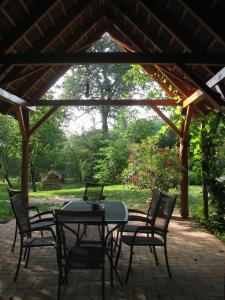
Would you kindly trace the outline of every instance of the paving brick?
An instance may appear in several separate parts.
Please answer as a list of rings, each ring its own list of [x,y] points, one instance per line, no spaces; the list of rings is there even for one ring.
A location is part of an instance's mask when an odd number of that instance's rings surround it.
[[[109,268],[108,263],[106,270],[106,299],[109,300],[160,300],[222,300],[224,295],[225,257],[225,245],[203,227],[196,222],[190,220],[186,221],[177,218],[171,221],[170,232],[168,238],[168,253],[173,279],[169,278],[166,269],[164,255],[162,249],[158,249],[157,252],[160,264],[157,268],[154,258],[148,247],[141,248],[137,247],[134,251],[134,256],[131,274],[127,285],[121,286],[116,278],[114,278],[114,287],[110,287]],[[57,291],[57,277],[58,279],[56,256],[54,249],[32,249],[31,254],[31,258],[27,269],[22,264],[18,280],[15,284],[13,280],[17,263],[19,247],[18,239],[15,252],[11,254],[11,248],[13,237],[15,221],[13,220],[5,224],[0,224],[0,300],[39,300],[49,300],[56,299]],[[68,285],[62,288],[62,300],[76,299],[81,300],[94,300],[101,299],[101,295],[100,270],[78,270],[72,272],[69,276],[69,281]],[[128,264],[129,254],[129,247],[123,246],[118,268],[118,272],[123,280],[125,278]]]

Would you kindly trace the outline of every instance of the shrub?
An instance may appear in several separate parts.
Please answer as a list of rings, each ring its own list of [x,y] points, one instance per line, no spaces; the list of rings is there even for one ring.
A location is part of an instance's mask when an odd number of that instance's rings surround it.
[[[132,184],[140,189],[148,188],[146,189],[152,190],[157,189],[166,192],[168,192],[170,188],[176,188],[178,184],[179,180],[180,173],[179,160],[179,153],[177,147],[165,147],[163,148],[158,146],[158,138],[149,138],[140,144],[132,144],[131,149],[131,153],[129,159],[128,167],[124,171],[122,175],[124,183]]]

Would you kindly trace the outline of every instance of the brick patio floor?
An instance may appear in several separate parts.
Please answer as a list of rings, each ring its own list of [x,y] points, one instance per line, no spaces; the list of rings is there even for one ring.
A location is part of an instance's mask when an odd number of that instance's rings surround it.
[[[173,278],[169,279],[165,265],[163,253],[162,249],[158,249],[159,267],[155,265],[153,257],[148,248],[136,248],[134,257],[132,270],[128,284],[121,287],[115,277],[115,283],[113,288],[110,287],[108,272],[107,269],[106,292],[106,299],[127,299],[131,300],[135,299],[142,300],[150,299],[179,300],[197,299],[202,300],[224,300],[225,245],[197,223],[193,221],[187,221],[174,217],[170,224],[170,232],[168,238],[168,251],[170,264]],[[32,249],[31,256],[27,270],[22,265],[17,283],[13,282],[18,255],[18,244],[14,253],[11,253],[12,238],[14,231],[15,221],[13,220],[5,224],[0,224],[0,299],[12,299],[16,300],[23,299],[56,299],[57,291],[57,268],[54,249]],[[77,271],[73,270],[70,275],[69,279],[69,283],[62,291],[62,295],[61,299],[86,299],[90,300],[95,299],[101,299],[100,294],[100,271]],[[124,279],[127,269],[129,249],[124,245],[118,269],[121,276]]]

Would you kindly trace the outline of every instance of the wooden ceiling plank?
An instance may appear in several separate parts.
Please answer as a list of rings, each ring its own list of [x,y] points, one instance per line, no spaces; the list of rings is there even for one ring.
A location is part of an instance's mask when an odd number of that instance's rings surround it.
[[[32,27],[33,26],[37,23],[59,2],[59,0],[53,1],[55,0],[46,0],[44,4],[42,5],[40,10],[33,14],[28,18],[25,19],[25,22],[20,24],[17,28],[12,36],[7,40],[6,40],[0,48],[0,52],[2,53],[11,51],[14,47],[27,33]]]
[[[84,26],[82,28],[73,38],[74,39],[70,39],[68,43],[65,45],[64,46],[64,51],[67,52],[72,51],[76,45],[83,37],[86,33],[90,31],[95,24],[99,21],[102,16],[102,15],[101,11],[98,11],[98,12],[92,20]],[[33,80],[33,81],[29,83],[29,88],[22,94],[24,98],[27,94],[28,94],[34,85],[40,80],[41,80],[41,76],[38,80]],[[71,65],[70,65],[65,68],[62,70],[66,70],[62,72],[64,73],[59,72],[60,75],[61,73],[60,77],[69,69]],[[51,71],[51,67],[49,67],[49,69],[44,73],[46,74],[50,69]],[[105,29],[101,29],[103,30],[99,33],[102,34],[104,30]],[[49,86],[49,88],[52,87],[47,84],[46,86]],[[51,84],[53,82],[55,82],[51,80]],[[59,78],[56,76],[57,79],[56,80]],[[40,89],[40,91],[39,94],[41,91]]]
[[[5,16],[6,18],[13,27],[16,28],[17,26],[16,22],[15,21],[5,9],[3,7],[2,12]]]
[[[183,102],[183,108],[187,107],[188,105],[195,104],[201,101],[205,91],[201,90],[203,89],[199,89],[189,97]],[[216,85],[217,84],[222,80],[225,78],[225,67],[223,68],[209,80],[206,82],[205,86],[209,89]],[[210,91],[213,93],[213,91],[211,89]],[[213,100],[215,95],[213,94]]]
[[[141,65],[146,72],[154,79],[169,96],[173,97],[175,96],[172,91],[168,88],[168,85],[161,81],[159,79],[156,75],[157,72],[161,73],[161,72],[156,70],[154,66]],[[130,32],[128,32],[126,28],[121,24],[116,24],[116,25],[118,29],[127,40],[131,42],[130,43],[134,45],[135,49],[139,51],[144,50],[146,51],[147,48],[143,45],[136,42],[136,44],[135,45],[133,39],[131,36]],[[172,82],[168,79],[169,83],[170,81],[172,85],[174,83]],[[112,32],[111,34],[113,34]]]
[[[0,4],[0,9],[4,9],[2,8],[7,5],[10,1],[11,0],[2,0]]]
[[[149,11],[157,20],[160,24],[162,24],[171,35],[174,36],[185,49],[186,50],[190,52],[200,50],[197,48],[193,47],[193,46],[190,42],[185,39],[183,34],[180,31],[178,26],[175,27],[170,21],[169,23],[169,19],[161,14],[163,13],[162,9],[160,10],[156,7],[158,6],[154,4],[157,2],[151,1],[151,2],[144,0],[139,1],[143,7]]]
[[[59,37],[60,34],[78,18],[80,17],[80,16],[87,7],[87,5],[91,4],[93,0],[86,0],[82,2],[82,5],[76,6],[76,9],[72,10],[71,11],[69,15],[65,18],[64,18],[62,22],[58,22],[54,29],[49,32],[38,44],[34,46],[36,52],[43,52],[48,48],[51,43],[55,41],[55,39]],[[6,66],[0,69],[0,81],[5,76],[1,77],[1,74],[4,74],[10,66],[11,65],[6,64]],[[25,69],[21,68],[21,72]],[[18,74],[17,72],[16,77]],[[37,23],[36,22],[35,27]]]
[[[177,39],[177,40],[184,48],[184,49],[190,53],[193,52],[202,52],[203,49],[195,45],[193,39],[190,41],[186,39],[182,31],[180,31],[179,26],[175,25],[173,25],[173,23],[169,21],[168,16],[163,15],[162,10],[158,8],[155,1],[151,1],[151,4],[149,1],[143,0],[139,0],[139,1],[148,11],[148,12],[152,13],[159,23],[163,25],[170,34]],[[211,75],[215,73],[207,66],[203,66]]]
[[[116,0],[114,0],[113,5],[122,16],[126,18],[139,32],[141,32],[146,39],[160,52],[161,52],[162,45],[157,36],[147,30],[146,26],[145,26],[133,15],[128,11],[127,7],[124,6],[120,1]]]
[[[217,16],[213,15],[212,11],[211,10],[210,14],[206,13],[204,9],[198,9],[199,1],[187,0],[176,0],[184,7],[188,10],[188,12],[192,14],[198,21],[204,27],[215,37],[216,37],[221,44],[225,47],[225,43],[224,32],[223,26],[219,25],[218,24]],[[225,10],[224,9],[220,11],[222,12],[221,13]]]
[[[29,70],[26,72],[22,74],[17,76],[18,77],[12,76],[13,75],[6,77],[3,81],[2,79],[1,84],[2,86],[7,85],[14,83],[19,80],[24,79],[44,69],[48,68],[48,65],[47,67],[45,66],[41,66],[34,69],[30,70]]]

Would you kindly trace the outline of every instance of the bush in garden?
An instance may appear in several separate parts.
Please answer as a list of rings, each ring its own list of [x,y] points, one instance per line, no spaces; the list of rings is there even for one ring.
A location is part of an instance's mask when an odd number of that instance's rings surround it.
[[[179,156],[179,151],[177,147],[165,147],[163,148],[158,146],[158,138],[149,138],[145,140],[140,144],[132,144],[131,149],[131,153],[129,157],[129,161],[128,166],[124,171],[122,175],[123,181],[125,183],[131,184],[140,189],[144,189],[146,188],[152,191],[152,190],[157,189],[161,191],[166,192],[171,188],[176,188],[179,182],[180,171]]]

